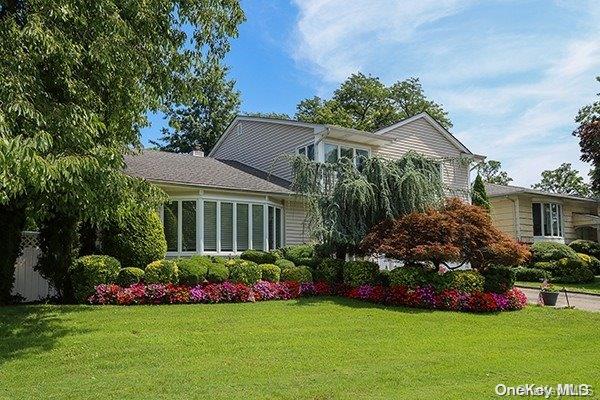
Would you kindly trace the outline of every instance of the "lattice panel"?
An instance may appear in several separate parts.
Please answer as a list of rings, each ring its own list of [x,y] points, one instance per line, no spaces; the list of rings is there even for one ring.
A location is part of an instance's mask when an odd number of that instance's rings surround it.
[[[22,245],[23,249],[30,247],[31,248],[37,248],[39,245],[39,233],[35,232],[23,232],[22,235]]]

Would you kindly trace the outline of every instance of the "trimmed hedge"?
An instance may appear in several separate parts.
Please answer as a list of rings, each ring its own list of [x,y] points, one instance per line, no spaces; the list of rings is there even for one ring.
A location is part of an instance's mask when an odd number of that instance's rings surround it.
[[[390,285],[390,271],[388,270],[381,270],[378,272],[377,279],[377,285],[380,285],[384,287],[389,287]]]
[[[364,285],[374,285],[376,284],[379,271],[379,266],[375,263],[368,261],[349,261],[344,264],[343,273],[343,280],[344,284],[354,287]]]
[[[515,276],[517,281],[532,282],[540,282],[546,279],[550,279],[551,275],[549,271],[537,268],[517,267],[519,268],[515,268]]]
[[[577,253],[570,247],[564,244],[552,242],[536,242],[531,246],[533,257],[534,262],[544,261],[549,262],[553,261],[557,261],[564,258],[577,258]]]
[[[260,266],[254,262],[246,260],[238,259],[234,259],[227,262],[226,261],[226,265],[229,269],[229,281],[236,283],[242,283],[246,285],[251,285],[257,282],[261,279],[262,274],[262,270]]]
[[[314,264],[313,257],[314,259],[314,245],[308,244],[299,244],[285,247],[281,249],[284,258],[293,262],[296,266],[303,265],[313,266]]]
[[[291,281],[303,283],[312,282],[312,275],[310,269],[306,266],[298,266],[296,267],[290,267],[286,268],[281,271],[281,281]]]
[[[116,283],[121,286],[126,287],[139,283],[143,280],[144,274],[144,270],[138,268],[132,267],[128,267],[120,270],[116,279]]]
[[[225,282],[229,277],[229,270],[224,263],[218,263],[216,262],[207,268],[206,281],[213,283],[218,283]]]
[[[563,258],[557,262],[556,270],[552,274],[554,282],[565,283],[582,283],[593,282],[594,278],[594,274],[587,263],[580,259]]]
[[[465,270],[449,271],[441,275],[435,269],[418,266],[405,266],[396,268],[390,272],[390,286],[406,286],[410,288],[424,287],[431,286],[436,292],[440,292],[444,290],[455,290],[465,292],[482,292],[484,288],[485,279],[477,270]]]
[[[314,280],[318,282],[322,281],[331,284],[340,284],[343,280],[343,273],[346,262],[341,259],[334,259],[331,258],[323,260],[314,267],[312,268],[313,276]]]
[[[273,253],[257,250],[253,250],[246,250],[240,255],[241,259],[253,262],[257,264],[273,264],[277,261],[278,257]]]
[[[120,262],[115,258],[104,255],[88,255],[76,259],[73,265],[69,268],[69,272],[73,288],[75,299],[80,302],[85,302],[95,291],[96,286],[102,284],[114,283],[121,269]]]
[[[596,258],[600,258],[600,243],[594,242],[594,241],[578,239],[570,243],[569,245],[575,252],[584,254],[596,257]]]
[[[276,265],[272,264],[262,264],[258,266],[261,268],[262,276],[262,280],[268,281],[271,282],[279,282],[280,280],[281,272],[281,268]]]
[[[433,271],[424,269],[423,267],[417,266],[403,266],[393,269],[390,273],[390,286],[399,286],[416,287],[425,286],[432,283],[432,279],[431,275]]]
[[[450,281],[448,289],[452,289],[465,292],[483,292],[484,289],[485,279],[482,274],[475,270],[460,270],[458,271],[453,271],[445,273],[444,276],[448,275],[447,279]]]
[[[283,270],[285,268],[294,267],[296,266],[292,261],[284,259],[279,259],[273,263],[278,267]]]
[[[514,285],[516,277],[514,269],[503,266],[491,266],[484,273],[484,291],[496,293],[504,293],[512,288]]]
[[[144,279],[146,283],[151,284],[156,284],[160,283],[164,284],[171,283],[176,284],[178,281],[178,269],[177,265],[174,261],[168,260],[159,260],[151,263],[146,267],[145,272]]]
[[[208,266],[212,265],[210,259],[199,256],[195,256],[190,258],[180,258],[175,261],[178,268],[178,276],[180,284],[191,285],[196,285],[204,281],[208,270]]]

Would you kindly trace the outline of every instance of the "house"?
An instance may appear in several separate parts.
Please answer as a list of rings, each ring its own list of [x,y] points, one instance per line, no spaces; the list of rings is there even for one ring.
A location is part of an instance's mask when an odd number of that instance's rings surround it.
[[[196,254],[233,255],[250,248],[265,250],[310,241],[305,224],[306,215],[303,201],[290,190],[292,167],[286,155],[302,154],[317,162],[333,162],[342,157],[352,158],[358,163],[362,156],[376,155],[392,159],[400,157],[411,150],[439,160],[441,176],[449,195],[469,198],[470,162],[483,158],[475,155],[428,114],[422,113],[374,132],[367,132],[330,125],[307,123],[296,121],[244,116],[238,116],[232,121],[210,153],[175,154],[146,149],[139,154],[126,157],[126,173],[143,178],[158,185],[170,196],[170,201],[160,210],[168,245],[168,256]]]
[[[536,241],[554,241],[567,244],[576,239],[585,239],[597,241],[599,237],[600,221],[598,200],[568,195],[549,193],[538,190],[523,187],[486,184],[486,189],[491,205],[491,214],[494,225],[515,239],[527,243],[532,243]]]

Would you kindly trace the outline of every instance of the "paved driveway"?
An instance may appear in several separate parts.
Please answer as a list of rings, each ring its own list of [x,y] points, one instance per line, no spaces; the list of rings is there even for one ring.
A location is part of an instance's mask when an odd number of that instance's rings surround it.
[[[584,310],[600,312],[600,296],[589,295],[576,293],[568,293],[569,304],[573,307]],[[538,303],[539,289],[522,288],[518,288],[526,294],[530,303]],[[560,292],[556,307],[558,308],[567,306],[566,295],[562,292]]]

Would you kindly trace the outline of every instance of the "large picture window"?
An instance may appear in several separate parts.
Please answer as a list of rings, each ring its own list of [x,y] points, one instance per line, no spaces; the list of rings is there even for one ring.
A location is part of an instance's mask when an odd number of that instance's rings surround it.
[[[252,205],[252,248],[256,250],[263,250],[264,246],[264,205]]]
[[[221,227],[220,231],[221,237],[221,241],[220,245],[221,251],[233,251],[233,203],[225,202],[221,202],[221,206],[220,213],[221,211],[220,222]]]
[[[564,233],[563,231],[562,212],[562,205],[555,203],[532,203],[533,232],[534,236],[543,237],[563,237]]]
[[[217,203],[213,201],[204,201],[204,220],[203,222],[204,228],[203,232],[204,236],[204,251],[217,251]]]
[[[249,204],[237,204],[236,221],[237,227],[236,225],[237,248],[238,251],[243,251],[249,248]]]
[[[178,251],[178,211],[179,201],[172,201],[164,204],[163,215],[163,222],[164,232],[167,244],[167,251],[171,251],[174,252]]]
[[[354,164],[358,169],[362,169],[365,159],[369,157],[370,153],[369,150],[340,145],[331,143],[325,143],[324,148],[324,161],[327,163],[336,163],[339,159],[345,158],[353,160]]]

